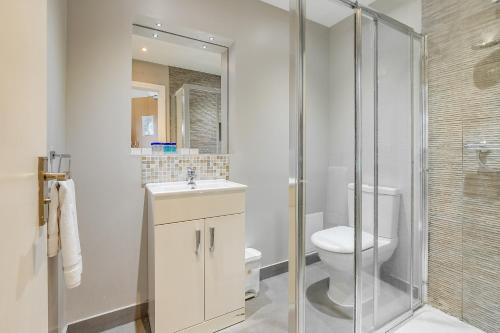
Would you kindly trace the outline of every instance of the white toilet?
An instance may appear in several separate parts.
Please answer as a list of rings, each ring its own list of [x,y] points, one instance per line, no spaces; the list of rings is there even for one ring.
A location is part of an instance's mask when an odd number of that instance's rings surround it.
[[[328,294],[330,300],[343,307],[352,307],[354,303],[354,183],[349,183],[348,188],[348,205],[349,217],[347,226],[339,226],[319,231],[313,234],[311,238],[312,242],[317,249],[320,258],[327,268],[330,279]],[[399,189],[378,186],[378,205],[379,215],[378,224],[379,228],[378,247],[378,260],[379,266],[390,258],[397,246],[397,242],[400,199]],[[372,298],[371,278],[367,278],[373,275],[373,242],[374,190],[373,186],[362,185],[362,218],[363,222],[362,247],[363,285],[362,301],[366,302]]]

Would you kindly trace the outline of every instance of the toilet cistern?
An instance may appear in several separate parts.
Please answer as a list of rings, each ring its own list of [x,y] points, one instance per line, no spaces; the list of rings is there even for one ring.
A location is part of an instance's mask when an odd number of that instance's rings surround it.
[[[196,175],[196,169],[192,167],[188,167],[187,170],[187,178],[188,182],[187,184],[192,188],[190,189],[195,189],[196,187],[195,179]]]

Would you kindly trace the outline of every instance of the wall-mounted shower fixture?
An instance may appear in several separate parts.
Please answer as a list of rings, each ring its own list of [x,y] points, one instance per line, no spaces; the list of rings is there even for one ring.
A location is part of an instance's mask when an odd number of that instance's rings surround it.
[[[479,143],[464,144],[464,148],[468,150],[475,151],[477,159],[479,166],[479,170],[483,172],[500,172],[500,170],[491,168],[485,164],[482,159],[484,155],[489,153],[492,151],[496,151],[500,150],[500,144],[495,144],[487,143],[487,141],[482,141]]]
[[[475,50],[479,50],[492,47],[497,45],[500,44],[500,37],[498,36],[492,35],[487,38],[483,39],[481,42],[472,45],[472,49]],[[489,1],[493,4],[499,4],[500,0],[491,0]]]
[[[500,44],[500,37],[498,37],[495,39],[487,40],[473,45],[472,48],[474,50],[479,50],[489,48],[497,45]],[[500,2],[500,0],[497,1]]]

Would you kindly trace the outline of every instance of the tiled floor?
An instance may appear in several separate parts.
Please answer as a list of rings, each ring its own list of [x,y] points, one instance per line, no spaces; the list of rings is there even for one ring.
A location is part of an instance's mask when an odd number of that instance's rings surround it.
[[[246,320],[239,324],[228,328],[220,332],[227,333],[287,333],[288,323],[288,274],[283,274],[262,281],[260,295],[256,298],[246,302]],[[343,333],[352,332],[352,320],[349,315],[334,307],[326,295],[326,291],[328,287],[328,278],[320,261],[307,267],[306,280],[308,286],[306,294],[306,331],[312,333],[338,332]],[[426,306],[415,314],[413,318],[395,331],[399,333],[480,333],[481,331],[469,325],[430,307]],[[381,289],[385,297],[379,301],[379,318],[384,315],[390,318],[402,311],[408,302],[408,296],[400,290],[382,282]],[[146,333],[142,322],[134,322],[106,331],[108,333]],[[369,312],[372,307],[369,303],[365,310],[365,322],[371,322],[371,316]]]

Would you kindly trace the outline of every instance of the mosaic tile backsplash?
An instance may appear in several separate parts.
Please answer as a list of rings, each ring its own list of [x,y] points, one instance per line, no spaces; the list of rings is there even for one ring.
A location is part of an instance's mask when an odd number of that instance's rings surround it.
[[[142,184],[181,181],[187,180],[187,171],[188,167],[192,167],[196,168],[196,180],[229,179],[229,155],[187,155],[153,156],[142,156],[141,159]]]

